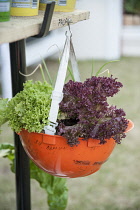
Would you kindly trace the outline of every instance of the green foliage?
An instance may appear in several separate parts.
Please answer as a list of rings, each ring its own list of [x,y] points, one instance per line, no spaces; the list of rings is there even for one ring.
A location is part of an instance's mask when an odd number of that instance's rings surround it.
[[[66,184],[66,179],[52,176],[52,175],[46,173],[35,165],[31,160],[30,163],[30,176],[33,180],[34,178],[39,183],[41,188],[42,188],[47,192],[48,196],[48,203],[50,210],[65,210],[67,203],[68,196]],[[8,158],[11,162],[11,169],[13,173],[14,171],[14,166],[15,150],[14,145],[5,143],[7,144],[0,144],[0,157]]]
[[[46,71],[49,82],[49,85],[50,83],[53,87],[53,81],[50,74],[46,64],[43,58],[42,60],[42,61],[44,68],[45,72]],[[42,70],[43,72],[43,69]]]
[[[0,126],[9,120],[8,119],[6,116],[6,108],[8,101],[8,99],[4,99],[0,98]]]
[[[124,7],[125,13],[138,14],[140,14],[140,1],[138,0],[125,0],[124,3]]]
[[[15,149],[13,144],[5,143],[4,144],[0,144],[0,157],[8,158],[11,162],[12,161],[14,160]]]
[[[46,82],[41,83],[40,81],[33,83],[34,82],[30,80],[24,83],[24,88],[21,92],[16,94],[16,96],[11,99],[7,104],[6,113],[6,115],[5,115],[9,122],[10,127],[16,132],[20,132],[22,128],[26,129],[30,132],[41,132],[41,131],[44,127],[44,126],[48,124],[48,117],[50,108],[51,100],[52,87]]]
[[[15,156],[15,148],[13,144],[5,143],[4,144],[0,144],[0,158],[3,157],[4,158],[8,158],[11,162],[10,161],[11,171],[14,172],[15,172],[14,162]]]
[[[95,76],[99,76],[99,74],[105,73],[103,72],[102,71],[102,70],[106,65],[112,63],[113,62],[120,61],[118,60],[115,60],[107,62],[106,63],[102,65],[96,73]]]
[[[30,171],[31,173],[31,178],[37,180],[39,183],[41,188],[45,189],[48,194],[48,204],[50,208],[50,210],[63,210],[66,208],[67,204],[67,196],[68,198],[66,184],[66,179],[57,177],[51,175],[46,173],[40,169],[39,169],[32,161],[30,165],[31,167]]]

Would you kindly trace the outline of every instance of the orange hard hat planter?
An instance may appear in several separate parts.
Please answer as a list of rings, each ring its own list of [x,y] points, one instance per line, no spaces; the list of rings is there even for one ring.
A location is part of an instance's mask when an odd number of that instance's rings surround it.
[[[20,135],[22,144],[29,157],[32,159],[35,164],[46,172],[55,176],[62,177],[66,177],[73,178],[86,176],[98,171],[103,163],[106,162],[113,150],[116,144],[113,138],[107,139],[105,144],[99,144],[100,141],[96,139],[83,140],[79,138],[80,144],[77,146],[72,147],[67,144],[67,140],[64,137],[56,135],[51,135],[39,133],[30,133],[26,130],[21,130]],[[127,132],[133,128],[133,124],[130,120],[126,132]]]

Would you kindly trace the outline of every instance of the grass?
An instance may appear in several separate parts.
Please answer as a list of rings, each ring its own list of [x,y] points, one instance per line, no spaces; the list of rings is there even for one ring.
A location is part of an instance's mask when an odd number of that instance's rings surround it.
[[[107,162],[102,167],[100,171],[87,177],[72,179],[68,179],[69,194],[69,198],[67,210],[140,210],[140,203],[139,199],[140,191],[140,183],[139,179],[140,169],[139,165],[140,153],[139,151],[140,145],[139,137],[140,133],[139,125],[140,111],[140,105],[139,101],[140,95],[139,87],[140,81],[139,70],[140,62],[140,58],[121,58],[120,62],[111,63],[106,68],[110,68],[110,73],[119,79],[124,85],[119,94],[114,98],[110,100],[110,104],[115,104],[119,107],[124,108],[127,114],[127,118],[132,120],[136,126],[131,132],[127,134],[127,138],[123,141],[121,145],[117,145],[114,151]],[[15,185],[15,176],[10,172],[9,161],[2,159],[0,161],[0,210],[16,210]],[[46,193],[41,189],[36,181],[31,180],[32,210],[47,210]],[[92,65],[92,61],[81,61],[79,63],[82,79],[90,76]],[[0,142],[13,142],[13,136],[11,131],[5,124],[3,127],[3,131],[0,138]],[[51,61],[47,62],[49,69],[53,69],[51,73],[53,75],[58,67],[58,63]],[[95,61],[94,67],[97,71],[105,62],[103,61]],[[38,74],[33,75],[34,79],[38,79]]]

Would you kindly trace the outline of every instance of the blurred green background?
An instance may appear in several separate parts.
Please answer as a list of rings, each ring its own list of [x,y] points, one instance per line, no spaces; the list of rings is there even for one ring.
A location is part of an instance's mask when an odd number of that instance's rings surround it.
[[[122,108],[126,111],[127,117],[133,121],[135,125],[134,129],[129,133],[127,135],[126,139],[123,140],[121,145],[117,145],[114,151],[107,162],[102,167],[98,172],[87,177],[71,179],[68,179],[69,197],[67,209],[68,210],[140,210],[140,168],[139,164],[140,156],[140,136],[139,138],[140,131],[139,127],[140,107],[140,68],[140,57],[122,57],[119,62],[112,63],[106,66],[104,69],[109,69],[111,74],[119,80],[124,86],[119,93],[115,97],[110,99],[110,104],[116,105],[120,108]],[[15,184],[15,176],[10,170],[9,162],[5,159],[0,159],[0,210],[16,210]],[[31,180],[31,194],[32,210],[48,210],[46,192],[40,188],[38,184],[35,180]],[[92,61],[79,61],[79,67],[83,81],[90,76],[92,67]],[[3,130],[0,136],[0,143],[5,142],[9,142],[13,143],[13,133],[7,125],[2,126]],[[57,61],[53,60],[47,60],[46,62],[49,70],[54,78],[56,74],[59,65]],[[94,68],[96,72],[106,61],[94,61]],[[40,78],[40,73],[38,70],[30,79],[34,79],[36,80]],[[31,72],[34,67],[30,67],[28,72]]]
[[[128,14],[140,14],[140,1],[138,0],[124,0],[124,12]]]

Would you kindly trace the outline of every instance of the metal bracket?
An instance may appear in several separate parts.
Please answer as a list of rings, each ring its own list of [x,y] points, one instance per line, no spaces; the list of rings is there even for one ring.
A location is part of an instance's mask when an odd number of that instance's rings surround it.
[[[54,9],[55,5],[55,2],[53,1],[49,3],[47,3],[46,7],[43,21],[40,31],[38,35],[32,37],[39,38],[47,36],[47,34],[48,34],[51,22]]]

